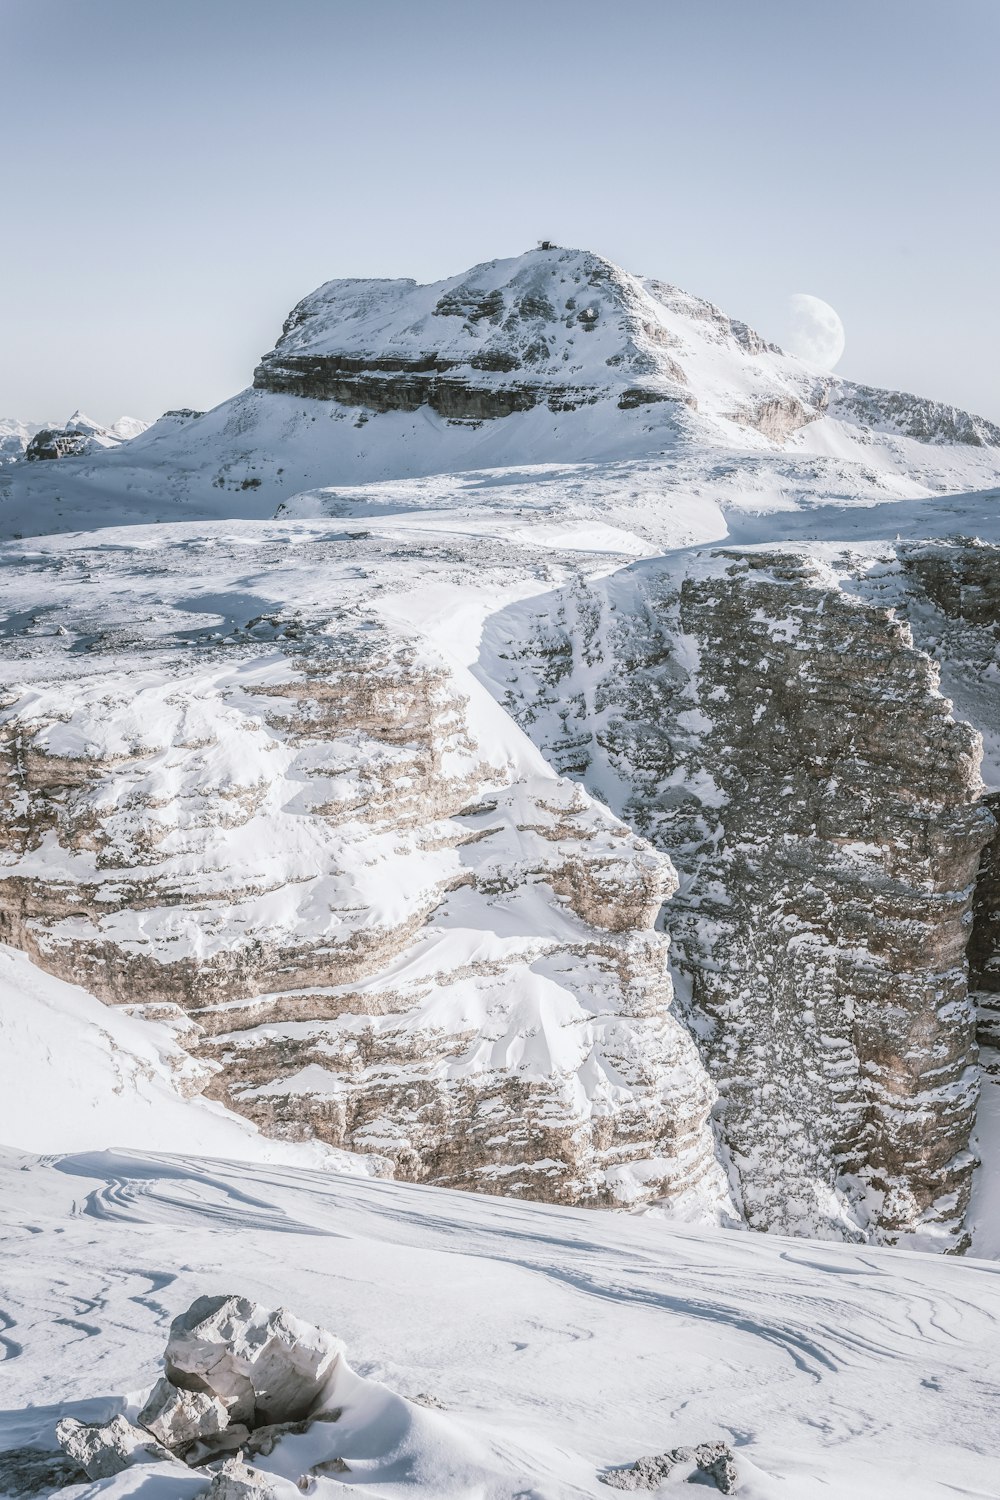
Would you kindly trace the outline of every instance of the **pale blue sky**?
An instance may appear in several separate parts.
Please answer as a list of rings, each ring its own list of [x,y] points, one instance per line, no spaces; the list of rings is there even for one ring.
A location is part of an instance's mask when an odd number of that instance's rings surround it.
[[[601,251],[631,270],[673,281],[776,336],[786,295],[806,290],[834,304],[848,328],[842,374],[954,401],[1000,420],[997,167],[1000,0],[500,0],[0,0],[0,121],[4,166],[0,244],[0,414],[64,418],[78,404],[103,421],[125,412],[150,418],[169,405],[211,406],[243,386],[295,300],[327,278],[346,275],[445,277],[481,260],[521,252],[542,236]]]

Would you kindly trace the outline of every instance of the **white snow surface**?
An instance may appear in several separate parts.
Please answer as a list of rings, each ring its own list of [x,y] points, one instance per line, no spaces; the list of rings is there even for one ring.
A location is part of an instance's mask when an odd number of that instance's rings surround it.
[[[344,1417],[258,1461],[290,1499],[304,1458],[343,1457],[351,1471],[316,1481],[317,1498],[358,1490],[373,1497],[472,1500],[554,1500],[607,1495],[600,1472],[676,1445],[724,1438],[737,1452],[742,1500],[924,1500],[997,1495],[996,1401],[1000,1392],[1000,1285],[994,1264],[670,1227],[657,1222],[260,1165],[113,1150],[42,1159],[11,1153],[3,1163],[3,1334],[7,1373],[0,1445],[50,1445],[59,1414],[94,1420],[135,1407],[155,1379],[170,1319],[200,1294],[240,1293],[289,1310],[342,1336],[359,1381],[346,1392]],[[157,1464],[63,1493],[69,1498],[127,1495],[159,1500],[197,1493],[197,1484]],[[427,1393],[441,1405],[431,1411],[417,1399]]]

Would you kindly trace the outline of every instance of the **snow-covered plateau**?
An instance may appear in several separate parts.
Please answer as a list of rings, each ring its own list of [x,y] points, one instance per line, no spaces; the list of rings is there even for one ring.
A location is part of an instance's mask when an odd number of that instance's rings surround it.
[[[259,1460],[275,1496],[367,1486],[374,1496],[601,1495],[636,1458],[725,1441],[746,1497],[998,1495],[996,1258],[1000,1256],[1000,985],[1000,428],[952,407],[843,380],[787,355],[711,305],[582,252],[552,249],[487,264],[441,283],[333,281],[299,303],[246,391],[211,412],[171,411],[147,430],[21,456],[0,469],[0,1056],[0,1141],[9,1148],[1,1304],[10,1388],[0,1447],[53,1449],[58,1417],[137,1420],[171,1321],[199,1295],[237,1294],[296,1313],[344,1338],[357,1385],[329,1453],[311,1428]],[[206,1492],[201,1479],[148,1461],[58,1492],[167,1498]],[[691,1460],[661,1467],[664,1489],[715,1482]]]

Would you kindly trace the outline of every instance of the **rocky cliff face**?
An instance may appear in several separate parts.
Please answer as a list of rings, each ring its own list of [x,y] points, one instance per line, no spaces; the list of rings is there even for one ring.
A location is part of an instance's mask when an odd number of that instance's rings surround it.
[[[909,621],[916,640],[940,665],[948,695],[953,698],[959,711],[981,729],[985,742],[984,771],[989,789],[982,803],[1000,819],[1000,705],[995,688],[1000,670],[1000,546],[977,539],[960,536],[896,548],[900,563],[868,581],[868,592],[890,596],[894,608]],[[978,1008],[978,1035],[982,1046],[1000,1046],[1000,831],[984,847],[976,885],[972,929],[968,949],[970,987]]]
[[[3,830],[0,887],[1,933],[55,973],[82,982],[108,1002],[176,1021],[182,1045],[210,1066],[209,1092],[279,1136],[319,1139],[376,1155],[397,1175],[568,1202],[633,1203],[658,1196],[712,1215],[729,1200],[708,1120],[714,1092],[692,1042],[672,1011],[666,940],[652,926],[675,881],[670,861],[535,758],[484,738],[455,672],[413,638],[373,616],[357,580],[364,539],[314,540],[306,569],[246,541],[207,548],[205,594],[190,593],[199,549],[182,544],[158,549],[155,613],[143,616],[149,568],[144,554],[90,555],[87,574],[64,583],[58,632],[41,622],[16,645],[2,712]],[[243,587],[249,562],[300,577],[299,607],[250,614]],[[117,600],[96,630],[87,584],[98,580]]]
[[[893,1240],[916,1230],[960,1245],[974,1159],[968,1148],[978,1093],[975,1018],[965,962],[980,855],[996,828],[982,797],[978,733],[954,718],[938,690],[937,668],[894,614],[846,591],[836,570],[805,552],[710,552],[674,565],[643,564],[631,578],[575,593],[535,620],[528,648],[508,655],[508,702],[560,769],[580,775],[677,862],[682,886],[665,911],[692,1031],[720,1091],[717,1115],[740,1185],[744,1214],[753,1227]]]

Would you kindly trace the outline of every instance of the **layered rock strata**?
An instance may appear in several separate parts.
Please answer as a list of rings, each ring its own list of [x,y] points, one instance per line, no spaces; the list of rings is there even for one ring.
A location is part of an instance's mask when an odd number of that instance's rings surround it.
[[[569,1202],[632,1203],[660,1196],[711,1214],[729,1200],[708,1120],[714,1092],[693,1043],[673,1014],[666,941],[652,926],[676,880],[670,862],[572,784],[550,773],[525,740],[491,746],[454,671],[411,635],[351,601],[364,541],[332,537],[315,585],[327,603],[310,602],[304,572],[300,610],[251,615],[226,633],[198,621],[186,544],[163,549],[153,576],[140,546],[133,575],[120,552],[92,557],[117,603],[96,631],[85,583],[70,583],[56,629],[41,621],[49,654],[32,635],[9,663],[0,727],[3,791],[0,932],[53,972],[84,984],[106,1001],[176,1021],[180,1042],[202,1062],[206,1090],[279,1136],[318,1139],[375,1155],[400,1176]],[[250,548],[207,549],[216,584],[203,607],[245,609]],[[148,616],[142,599],[152,586],[159,602]],[[265,581],[272,553],[256,553]]]
[[[553,249],[511,261],[489,263],[441,284],[419,287],[414,281],[340,281],[326,284],[294,307],[275,349],[263,357],[254,375],[255,389],[381,411],[411,412],[425,406],[449,420],[492,421],[545,404],[552,412],[570,411],[613,394],[622,410],[666,400],[695,405],[683,372],[666,349],[671,340],[634,280],[597,255]]]

